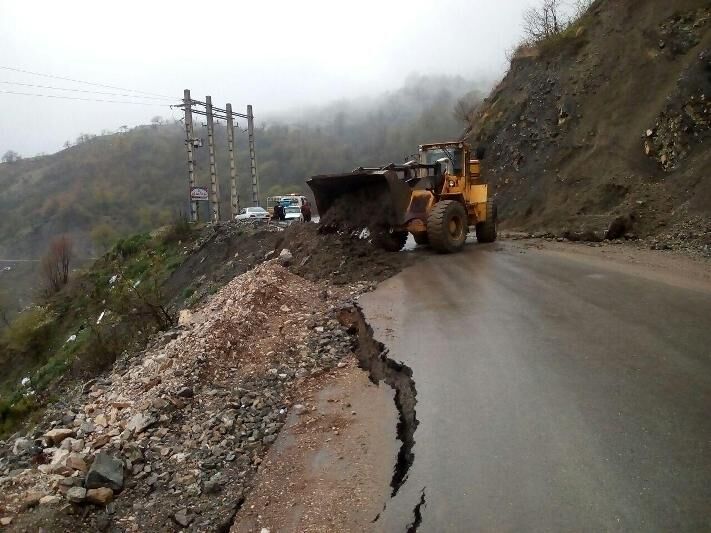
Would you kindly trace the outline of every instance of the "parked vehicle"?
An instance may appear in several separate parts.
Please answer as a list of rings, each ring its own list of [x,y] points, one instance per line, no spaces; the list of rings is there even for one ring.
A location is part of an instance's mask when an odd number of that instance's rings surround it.
[[[287,222],[291,222],[296,221],[303,222],[304,219],[300,207],[296,206],[288,206],[284,208],[285,219]]]
[[[241,209],[239,214],[235,216],[235,220],[247,220],[252,219],[263,220],[267,220],[270,218],[270,214],[262,207],[248,207]]]

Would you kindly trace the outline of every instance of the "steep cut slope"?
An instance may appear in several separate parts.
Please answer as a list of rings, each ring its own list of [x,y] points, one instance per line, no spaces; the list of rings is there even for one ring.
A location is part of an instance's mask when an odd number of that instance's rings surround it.
[[[562,34],[533,47],[518,49],[508,73],[481,108],[468,134],[471,142],[486,147],[485,168],[500,200],[500,212],[507,226],[557,232],[604,231],[615,217],[622,216],[633,225],[620,228],[641,235],[670,234],[711,246],[711,31],[711,8],[706,0],[646,0],[597,0],[583,17]]]

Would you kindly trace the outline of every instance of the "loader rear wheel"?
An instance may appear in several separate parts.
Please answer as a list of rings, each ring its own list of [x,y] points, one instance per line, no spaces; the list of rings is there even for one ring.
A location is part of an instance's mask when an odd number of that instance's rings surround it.
[[[486,221],[476,224],[475,228],[477,240],[480,243],[491,243],[496,241],[497,235],[497,217],[498,217],[496,204],[493,198],[489,198],[486,207]]]
[[[425,231],[420,233],[413,233],[413,237],[417,245],[427,245],[429,244],[429,240],[428,235]]]
[[[431,247],[435,250],[441,253],[450,253],[458,251],[462,248],[465,242],[468,231],[468,220],[466,210],[461,202],[454,200],[442,200],[433,207],[428,216],[427,223],[427,234]]]
[[[407,240],[408,233],[401,231],[382,231],[373,237],[373,243],[377,246],[387,251],[392,252],[400,251],[404,246]]]

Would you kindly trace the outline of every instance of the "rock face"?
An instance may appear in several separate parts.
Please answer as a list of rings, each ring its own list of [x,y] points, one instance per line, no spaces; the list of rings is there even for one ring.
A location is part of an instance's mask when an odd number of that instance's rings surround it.
[[[696,245],[711,245],[711,175],[707,170],[711,165],[711,153],[707,147],[711,137],[711,8],[708,1],[624,0],[594,3],[589,12],[571,28],[566,39],[550,39],[537,46],[523,47],[514,54],[508,74],[472,116],[469,140],[473,147],[486,148],[482,175],[498,198],[500,219],[511,228],[558,233],[565,228],[588,227],[599,216],[608,222],[619,216],[636,215],[635,233],[642,237],[659,234],[693,221],[692,233],[701,234]]]
[[[123,462],[103,452],[99,452],[96,456],[86,478],[86,488],[91,489],[106,487],[110,488],[114,491],[118,491],[122,490],[124,482],[124,475]]]

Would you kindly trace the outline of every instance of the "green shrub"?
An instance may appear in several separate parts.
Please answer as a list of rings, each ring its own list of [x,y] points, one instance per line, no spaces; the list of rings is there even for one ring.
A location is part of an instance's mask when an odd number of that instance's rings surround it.
[[[148,233],[141,233],[125,239],[121,239],[116,243],[115,248],[116,252],[124,259],[128,258],[138,253],[151,238]]]
[[[46,307],[39,306],[35,306],[21,313],[10,325],[3,333],[3,343],[12,351],[30,353],[35,356],[39,355],[48,345],[50,334],[54,325],[55,317]]]
[[[179,212],[175,217],[168,230],[163,237],[163,243],[169,243],[183,241],[189,238],[192,230],[191,225],[186,214]]]

